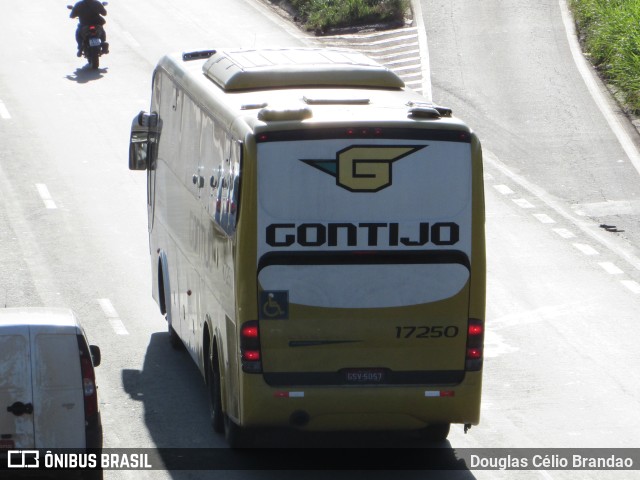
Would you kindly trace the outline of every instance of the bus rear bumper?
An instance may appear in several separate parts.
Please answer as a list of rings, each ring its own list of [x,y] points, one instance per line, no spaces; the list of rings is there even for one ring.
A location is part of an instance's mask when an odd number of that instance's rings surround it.
[[[300,387],[276,388],[267,386],[258,375],[244,378],[250,385],[251,399],[245,402],[241,414],[240,423],[246,427],[263,426],[290,427],[313,431],[358,430],[416,430],[432,424],[455,423],[477,425],[480,417],[481,372],[468,372],[463,383],[453,386],[386,386]]]

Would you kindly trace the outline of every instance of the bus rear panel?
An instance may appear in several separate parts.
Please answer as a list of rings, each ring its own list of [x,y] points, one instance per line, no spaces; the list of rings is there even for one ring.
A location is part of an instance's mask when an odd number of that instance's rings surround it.
[[[340,129],[264,133],[257,142],[257,260],[256,267],[260,372],[266,396],[287,422],[313,429],[359,428],[420,428],[433,423],[478,423],[479,412],[482,318],[470,318],[471,274],[473,253],[484,263],[484,251],[473,252],[473,174],[472,134],[463,131],[381,128],[371,124]],[[267,421],[256,411],[255,423]],[[256,365],[245,361],[246,374]]]

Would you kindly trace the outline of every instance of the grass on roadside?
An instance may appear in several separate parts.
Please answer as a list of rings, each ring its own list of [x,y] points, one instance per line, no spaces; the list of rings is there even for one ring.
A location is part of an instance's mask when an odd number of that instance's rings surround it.
[[[306,29],[323,32],[330,28],[348,27],[369,24],[392,22],[402,22],[410,0],[289,0],[291,5],[298,11]]]
[[[608,82],[616,88],[626,106],[637,114],[640,113],[640,0],[569,0],[584,48],[591,60]]]

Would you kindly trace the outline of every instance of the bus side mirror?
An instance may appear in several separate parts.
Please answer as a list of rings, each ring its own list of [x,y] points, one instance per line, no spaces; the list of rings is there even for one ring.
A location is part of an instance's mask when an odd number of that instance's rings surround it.
[[[147,170],[149,166],[150,138],[150,132],[154,131],[157,124],[157,114],[150,114],[142,111],[132,120],[129,153],[129,170]]]

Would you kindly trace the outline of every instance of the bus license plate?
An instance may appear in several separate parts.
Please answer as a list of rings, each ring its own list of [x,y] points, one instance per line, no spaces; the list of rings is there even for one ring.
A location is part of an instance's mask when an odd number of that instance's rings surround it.
[[[92,47],[100,46],[101,44],[101,39],[99,38],[89,38],[89,45]]]
[[[348,384],[374,384],[383,383],[385,379],[385,371],[382,369],[349,369],[344,371],[345,379]]]

